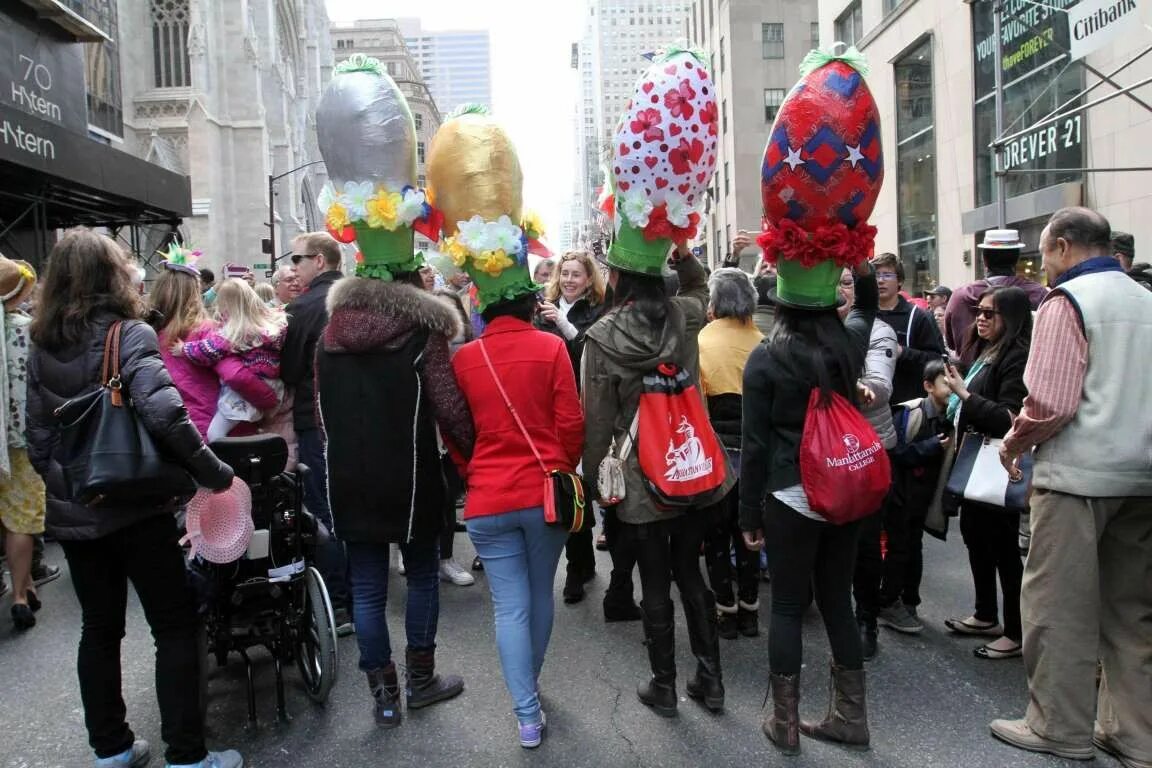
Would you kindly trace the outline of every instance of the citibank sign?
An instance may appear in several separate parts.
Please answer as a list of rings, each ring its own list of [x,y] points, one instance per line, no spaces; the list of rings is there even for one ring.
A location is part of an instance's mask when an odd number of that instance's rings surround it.
[[[1068,15],[1070,34],[1070,51],[1072,60],[1080,59],[1111,42],[1124,31],[1139,25],[1139,9],[1137,0],[1085,0],[1068,10]]]

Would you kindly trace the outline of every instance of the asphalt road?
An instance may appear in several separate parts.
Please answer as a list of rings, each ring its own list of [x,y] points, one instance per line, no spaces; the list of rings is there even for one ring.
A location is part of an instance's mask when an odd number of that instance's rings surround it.
[[[791,759],[780,756],[759,731],[767,676],[767,636],[721,642],[727,694],[727,712],[716,717],[683,696],[682,685],[693,665],[682,623],[677,633],[681,704],[677,719],[658,718],[637,701],[634,690],[648,672],[639,623],[605,625],[599,606],[609,571],[606,553],[598,553],[599,573],[584,603],[567,607],[559,601],[563,564],[557,579],[557,621],[541,684],[550,728],[541,749],[521,750],[494,645],[490,598],[482,575],[474,587],[442,586],[438,660],[442,668],[465,675],[466,691],[457,699],[408,715],[400,729],[383,733],[373,726],[366,683],[356,667],[358,655],[354,637],[340,640],[340,679],[326,707],[314,705],[305,697],[294,667],[287,674],[290,723],[277,722],[271,665],[263,655],[257,672],[259,724],[248,729],[242,662],[237,658],[211,674],[209,714],[210,746],[240,748],[252,768],[395,766],[759,766],[862,766],[892,768],[1059,766],[1066,761],[1020,752],[989,737],[990,719],[1021,715],[1027,695],[1021,660],[981,661],[971,655],[975,640],[951,638],[942,625],[945,617],[970,614],[972,596],[964,548],[957,534],[946,544],[927,539],[922,636],[906,637],[882,630],[880,655],[868,667],[872,751],[857,754],[802,738],[803,755]],[[40,590],[45,606],[33,631],[17,635],[9,628],[7,599],[0,601],[0,768],[37,768],[91,765],[74,668],[79,629],[78,607],[65,569],[64,577]],[[124,694],[132,727],[161,754],[160,724],[153,691],[152,642],[133,595],[123,653]],[[826,708],[828,649],[819,615],[813,610],[807,619],[801,714],[814,718]],[[403,648],[403,578],[392,584],[391,625],[396,646]],[[470,564],[473,552],[465,534],[457,536],[457,560]],[[1095,764],[1109,768],[1118,764],[1101,753]],[[50,545],[49,557],[64,566],[61,552]]]

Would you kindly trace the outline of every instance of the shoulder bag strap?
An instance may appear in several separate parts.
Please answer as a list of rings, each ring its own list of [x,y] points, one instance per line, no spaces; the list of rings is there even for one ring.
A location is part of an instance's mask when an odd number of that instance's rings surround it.
[[[478,344],[493,379],[507,407],[514,419],[546,476],[550,474],[548,469],[515,408],[512,404],[499,378],[487,352],[483,339],[479,339]]]
[[[123,403],[120,361],[122,321],[116,321],[110,326],[106,335],[102,365],[101,384],[111,390],[111,401],[114,406],[120,407]]]
[[[621,447],[618,457],[622,462],[627,458],[635,439],[638,427],[639,409],[639,405],[635,414],[628,431],[621,442]]]

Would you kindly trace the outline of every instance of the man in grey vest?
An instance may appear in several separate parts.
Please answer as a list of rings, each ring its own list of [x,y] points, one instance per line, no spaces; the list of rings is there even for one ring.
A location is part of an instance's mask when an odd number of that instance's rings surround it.
[[[1080,760],[1093,759],[1094,745],[1117,757],[1125,767],[1152,766],[1152,409],[1152,378],[1148,374],[1152,350],[1152,295],[1126,276],[1110,250],[1110,225],[1102,215],[1086,208],[1065,208],[1054,214],[1042,235],[1041,252],[1052,293],[1040,304],[1025,379],[1029,394],[1004,443],[1001,458],[1011,477],[1020,477],[1019,455],[1036,446],[1031,509],[1032,540],[1022,584],[1023,651],[1031,698],[1024,719],[992,721],[992,735],[1019,748]],[[1098,658],[1103,670],[1098,692],[1095,683]]]

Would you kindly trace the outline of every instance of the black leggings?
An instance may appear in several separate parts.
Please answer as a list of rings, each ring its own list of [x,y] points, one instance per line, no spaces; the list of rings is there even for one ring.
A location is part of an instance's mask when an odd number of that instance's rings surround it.
[[[759,596],[760,566],[759,553],[749,550],[744,544],[739,525],[739,484],[737,483],[722,502],[704,512],[711,516],[711,526],[705,538],[705,560],[712,589],[715,593],[717,604],[730,608],[735,607],[737,599],[747,606],[758,605]],[[734,552],[735,566],[730,562]]]
[[[802,663],[802,619],[814,595],[827,631],[834,661],[838,666],[851,670],[861,669],[863,665],[861,642],[852,608],[851,591],[858,543],[859,521],[840,526],[820,522],[804,516],[769,495],[764,514],[764,534],[772,583],[771,622],[769,632],[770,667],[773,674],[786,675],[799,674]]]
[[[674,579],[679,590],[686,615],[694,611],[714,612],[714,597],[706,584],[700,569],[700,553],[706,527],[706,516],[697,510],[689,510],[685,515],[671,520],[636,525],[624,523],[620,526],[622,537],[635,553],[640,575],[644,611],[657,615],[671,602],[671,584]]]

